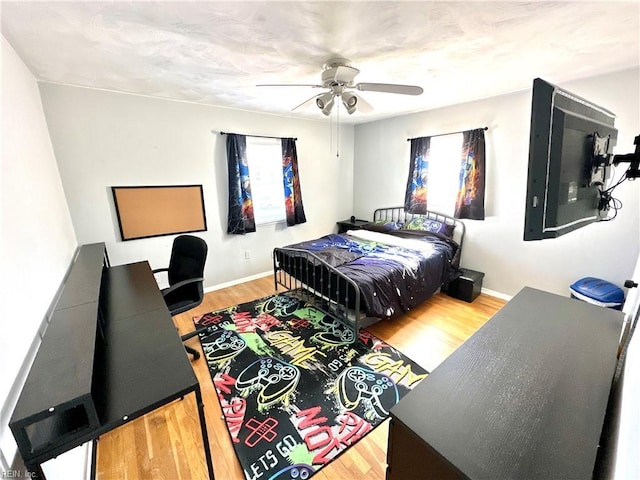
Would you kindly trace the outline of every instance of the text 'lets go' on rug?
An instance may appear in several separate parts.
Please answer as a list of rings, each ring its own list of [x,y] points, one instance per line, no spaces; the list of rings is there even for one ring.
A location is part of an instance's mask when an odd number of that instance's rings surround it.
[[[197,327],[208,327],[199,336],[236,454],[248,480],[272,480],[307,479],[386,419],[391,408],[429,373],[399,352],[364,330],[360,331],[358,340],[353,343],[353,332],[328,315],[316,308],[296,290],[216,311],[194,318]]]

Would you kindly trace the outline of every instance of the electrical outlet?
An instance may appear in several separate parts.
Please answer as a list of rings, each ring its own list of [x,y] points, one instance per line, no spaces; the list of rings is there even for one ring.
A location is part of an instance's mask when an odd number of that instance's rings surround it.
[[[244,252],[244,256],[245,260],[247,260],[251,259],[251,254],[250,250],[245,250]]]

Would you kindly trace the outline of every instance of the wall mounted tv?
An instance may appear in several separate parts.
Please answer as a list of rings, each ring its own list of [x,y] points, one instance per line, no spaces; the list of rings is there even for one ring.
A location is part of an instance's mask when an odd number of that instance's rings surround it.
[[[592,223],[601,220],[601,194],[608,179],[613,149],[617,140],[617,131],[614,127],[615,115],[609,111],[543,80],[536,78],[533,83],[528,172],[524,234],[524,241],[555,238]]]

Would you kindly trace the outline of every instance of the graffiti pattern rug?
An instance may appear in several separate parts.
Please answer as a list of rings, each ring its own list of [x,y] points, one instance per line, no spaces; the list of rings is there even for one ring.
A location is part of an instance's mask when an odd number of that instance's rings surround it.
[[[197,327],[207,326],[206,330],[199,335],[235,451],[248,480],[307,479],[386,419],[391,408],[429,373],[395,349],[362,329],[355,344],[351,331],[303,299],[299,292],[294,291],[259,299],[193,318]]]

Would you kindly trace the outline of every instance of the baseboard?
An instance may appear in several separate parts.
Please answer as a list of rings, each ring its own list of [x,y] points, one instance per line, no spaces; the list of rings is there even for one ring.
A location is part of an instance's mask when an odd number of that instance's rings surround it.
[[[509,295],[489,289],[483,287],[481,290],[481,293],[501,299],[506,301],[510,301],[513,297],[512,295]]]
[[[272,270],[267,272],[257,274],[231,281],[204,288],[204,292],[208,293],[225,288],[231,287],[240,284],[261,278],[272,275],[273,274]]]

